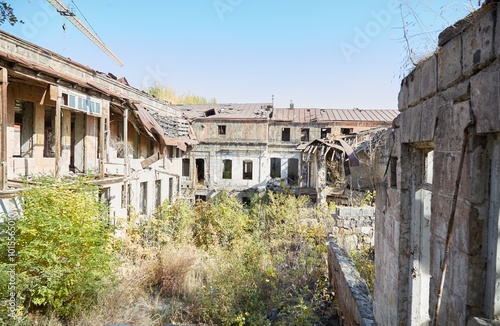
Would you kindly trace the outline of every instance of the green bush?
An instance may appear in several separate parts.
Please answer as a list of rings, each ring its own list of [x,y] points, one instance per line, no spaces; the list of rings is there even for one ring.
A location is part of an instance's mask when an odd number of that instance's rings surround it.
[[[98,187],[88,183],[83,179],[68,181],[46,177],[35,179],[33,184],[26,184],[24,189],[20,192],[21,212],[15,226],[16,230],[16,290],[18,305],[18,314],[21,316],[31,312],[36,312],[68,318],[92,305],[104,285],[109,284],[113,262],[110,245],[112,231],[106,222],[106,215],[98,198]],[[7,265],[5,247],[5,238],[0,238],[1,262],[3,268]],[[1,283],[1,293],[6,293],[5,282]],[[2,307],[0,315],[6,314]]]

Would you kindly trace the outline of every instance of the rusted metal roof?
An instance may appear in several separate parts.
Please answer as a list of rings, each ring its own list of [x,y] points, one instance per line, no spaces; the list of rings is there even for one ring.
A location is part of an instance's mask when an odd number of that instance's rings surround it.
[[[371,110],[351,109],[329,109],[307,108],[272,108],[271,103],[252,103],[242,104],[231,103],[227,104],[207,104],[185,105],[176,105],[175,107],[183,113],[186,118],[191,120],[200,119],[231,119],[242,120],[249,119],[253,120],[258,119],[265,119],[269,118],[273,121],[277,121],[305,123],[341,121],[362,121],[385,122],[390,122],[400,113],[396,110],[386,109]]]
[[[386,109],[369,110],[353,109],[329,109],[307,108],[275,108],[273,111],[272,121],[279,121],[299,123],[306,123],[338,121],[359,121],[382,122],[390,122],[400,113],[396,110]]]
[[[272,107],[271,103],[250,103],[242,104],[228,103],[226,104],[207,104],[185,105],[176,105],[175,108],[181,111],[187,119],[193,120],[201,118],[214,119],[234,119],[239,120],[250,119],[254,120],[259,119],[267,120],[272,111]]]

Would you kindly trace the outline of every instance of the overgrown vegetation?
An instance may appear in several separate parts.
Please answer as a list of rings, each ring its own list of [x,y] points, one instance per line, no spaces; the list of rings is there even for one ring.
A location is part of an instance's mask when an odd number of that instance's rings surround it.
[[[173,204],[165,202],[150,219],[140,220],[131,216],[125,229],[126,236],[111,238],[97,199],[97,189],[80,179],[77,183],[57,180],[39,180],[36,185],[29,186],[22,193],[23,217],[16,222],[18,250],[16,273],[18,304],[17,325],[93,325],[114,324],[161,325],[172,323],[223,325],[330,325],[336,313],[327,276],[325,232],[317,207],[310,207],[306,198],[285,194],[262,194],[255,197],[247,208],[224,192],[209,202],[198,202],[193,208],[181,200]],[[13,322],[5,316],[6,308],[2,306],[0,322]],[[6,293],[7,277],[2,277],[2,293]],[[113,265],[112,251],[120,264]]]
[[[319,222],[315,227],[301,223],[301,219],[315,216],[314,208],[307,208],[307,199],[283,194],[270,194],[255,196],[248,211],[234,198],[223,193],[210,202],[198,202],[191,210],[183,201],[172,205],[165,203],[154,217],[134,229],[132,239],[140,242],[140,248],[146,248],[148,257],[152,257],[160,273],[150,273],[150,293],[157,296],[166,308],[157,314],[159,323],[199,323],[223,325],[315,325],[320,325],[334,315],[333,298],[328,285],[325,256],[325,231]],[[165,265],[162,258],[167,252],[169,264]],[[130,242],[123,248],[132,248]],[[128,252],[126,256],[138,256]]]
[[[360,251],[354,251],[350,253],[350,255],[354,263],[356,268],[360,274],[361,278],[363,278],[367,284],[370,291],[373,297],[374,283],[375,278],[374,255],[374,247],[366,247]]]
[[[190,92],[179,94],[172,88],[166,85],[155,82],[152,86],[148,87],[147,92],[152,96],[159,99],[169,102],[173,104],[216,104],[216,98],[209,99],[193,94]]]
[[[42,176],[26,186],[19,194],[21,211],[15,223],[15,227],[6,223],[0,223],[1,230],[4,236],[0,237],[0,266],[2,270],[0,284],[3,302],[10,293],[15,291],[17,300],[16,319],[20,323],[27,319],[28,314],[36,313],[60,318],[64,320],[70,319],[90,308],[104,287],[110,285],[113,268],[113,260],[111,250],[112,231],[106,223],[103,207],[98,200],[98,188],[82,179],[75,181],[65,181]],[[6,305],[0,305],[0,320],[4,325],[13,320],[12,311],[8,311]],[[15,289],[10,286],[6,271],[12,269],[15,262]],[[7,251],[14,248],[6,242],[15,240],[15,260],[10,261]]]

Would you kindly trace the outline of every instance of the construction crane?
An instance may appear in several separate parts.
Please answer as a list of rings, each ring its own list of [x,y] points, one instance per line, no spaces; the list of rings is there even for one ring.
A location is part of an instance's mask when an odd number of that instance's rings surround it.
[[[87,28],[76,16],[73,12],[69,9],[59,0],[47,0],[57,11],[59,13],[67,19],[77,28],[89,39],[120,66],[123,66],[123,62],[103,43],[100,38]]]

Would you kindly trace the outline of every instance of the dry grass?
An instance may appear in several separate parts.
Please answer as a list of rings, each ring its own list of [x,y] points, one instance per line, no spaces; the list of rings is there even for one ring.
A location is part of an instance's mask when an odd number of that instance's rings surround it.
[[[184,248],[177,248],[172,246],[164,248],[155,255],[146,255],[150,257],[126,263],[119,269],[117,284],[112,291],[103,295],[94,309],[86,312],[84,316],[79,317],[73,325],[94,326],[106,324],[160,325],[167,321],[176,320],[180,322],[187,318],[186,313],[189,308],[190,296],[200,284],[203,274],[203,265],[200,258],[200,252],[195,248],[188,247]]]

